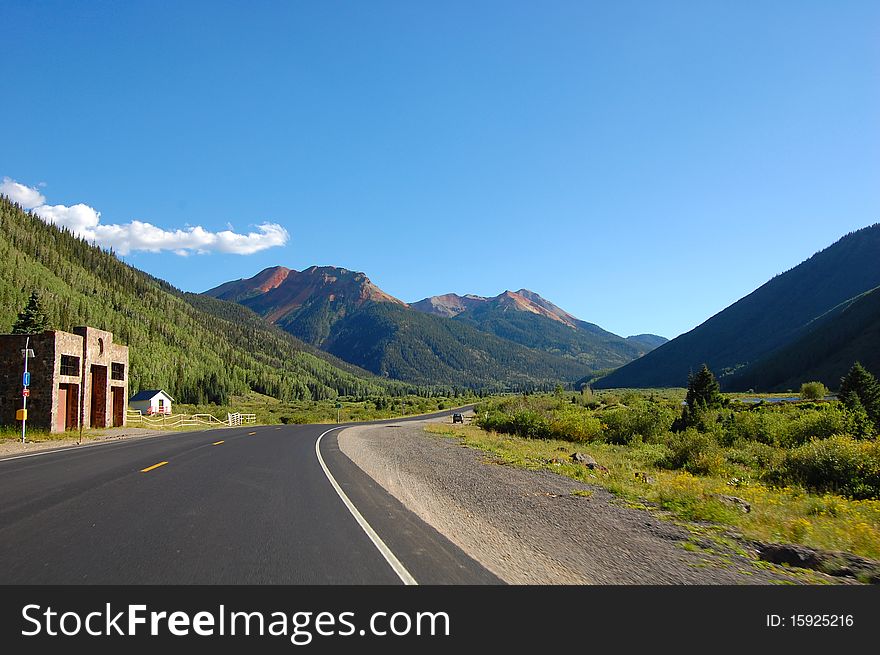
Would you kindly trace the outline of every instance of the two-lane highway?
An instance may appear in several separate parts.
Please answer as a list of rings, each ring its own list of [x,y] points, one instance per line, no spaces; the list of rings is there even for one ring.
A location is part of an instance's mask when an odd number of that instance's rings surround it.
[[[499,580],[390,496],[339,451],[333,425],[247,427],[178,434],[0,460],[0,584],[402,584],[498,584]]]

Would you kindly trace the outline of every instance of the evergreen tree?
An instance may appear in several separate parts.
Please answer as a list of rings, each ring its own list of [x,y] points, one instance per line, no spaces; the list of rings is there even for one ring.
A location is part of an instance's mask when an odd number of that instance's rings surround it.
[[[24,335],[41,333],[49,329],[49,320],[46,314],[40,296],[35,290],[31,294],[28,302],[23,311],[18,314],[18,317],[12,329],[12,334]]]
[[[850,370],[841,380],[841,384],[838,393],[838,397],[843,404],[852,411],[858,411],[861,406],[874,426],[875,432],[880,423],[880,382],[857,361]]]
[[[705,363],[699,372],[689,374],[686,401],[689,410],[694,411],[698,409],[711,409],[720,408],[723,403],[723,398],[720,392],[720,386],[711,370]]]
[[[679,432],[689,427],[695,427],[701,431],[705,430],[710,419],[709,410],[717,409],[723,406],[723,398],[720,392],[720,386],[711,370],[704,364],[701,370],[696,373],[691,373],[688,378],[688,384],[686,398],[686,403],[679,418],[675,420],[671,428],[675,432]]]

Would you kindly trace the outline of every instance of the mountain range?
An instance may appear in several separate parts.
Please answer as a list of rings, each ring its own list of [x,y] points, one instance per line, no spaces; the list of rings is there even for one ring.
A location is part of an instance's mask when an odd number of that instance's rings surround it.
[[[641,356],[666,341],[664,337],[649,334],[623,338],[596,325],[579,319],[532,291],[521,289],[515,292],[507,290],[495,297],[448,294],[426,298],[410,305],[412,309],[439,316],[450,317],[483,331],[528,347],[573,358],[596,370],[615,368]]]
[[[420,384],[441,383],[474,386],[499,385],[513,387],[571,382],[597,371],[618,367],[642,355],[666,340],[655,335],[641,335],[625,339],[577,318],[530,290],[506,291],[494,297],[450,294],[432,297],[408,304],[381,290],[362,273],[336,267],[312,267],[299,271],[276,265],[250,278],[227,282],[204,293],[212,297],[244,305],[301,340],[378,375]]]
[[[843,375],[857,359],[875,373],[880,373],[880,241],[880,223],[849,234],[790,270],[777,276],[695,328],[606,376],[594,385],[600,387],[661,387],[684,386],[690,371],[696,370],[704,363],[717,373],[723,388],[729,390],[795,390],[802,381],[818,380],[835,389]]]
[[[126,264],[110,253],[43,221],[0,196],[0,331],[9,329],[31,290],[41,292],[52,325],[65,330],[85,323],[113,331],[120,342],[131,345],[131,389],[164,388],[182,402],[222,402],[229,394],[252,390],[283,399],[317,399],[348,395],[400,393],[430,386],[466,386],[488,389],[538,389],[585,380],[599,387],[683,387],[689,372],[707,363],[727,390],[789,390],[805,381],[820,380],[833,389],[855,360],[880,375],[880,224],[852,232],[672,341],[645,333],[624,338],[578,318],[530,290],[505,291],[495,296],[446,294],[406,303],[381,290],[365,274],[337,267],[311,267],[301,271],[280,267],[268,268],[251,278],[228,282],[203,294],[186,293]]]
[[[8,332],[32,291],[39,292],[51,327],[68,331],[78,325],[89,325],[113,332],[118,342],[130,346],[130,390],[163,388],[181,403],[225,402],[229,395],[252,390],[284,400],[333,398],[339,395],[369,396],[408,392],[408,385],[382,379],[307,344],[272,325],[245,307],[182,291],[120,261],[116,256],[40,219],[0,195],[0,333]]]

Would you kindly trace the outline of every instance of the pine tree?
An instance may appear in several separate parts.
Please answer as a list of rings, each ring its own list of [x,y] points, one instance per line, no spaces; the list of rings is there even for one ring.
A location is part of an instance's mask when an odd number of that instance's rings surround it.
[[[841,384],[838,393],[838,399],[849,409],[855,411],[862,407],[873,424],[876,430],[880,425],[880,382],[857,361],[850,370],[841,380]]]
[[[711,370],[704,364],[700,371],[689,375],[685,406],[683,407],[681,416],[673,422],[671,430],[677,433],[689,427],[697,427],[700,431],[704,431],[711,416],[709,410],[717,409],[723,406],[723,398],[720,392],[720,386]]]
[[[686,399],[687,406],[692,411],[699,409],[710,409],[722,407],[723,398],[720,392],[720,386],[711,370],[704,364],[700,371],[695,374],[691,373],[688,379],[688,385]]]
[[[42,302],[38,293],[35,291],[31,293],[28,303],[22,312],[18,314],[18,317],[12,329],[12,333],[21,335],[28,334],[36,334],[41,333],[49,329],[49,320],[43,307]]]

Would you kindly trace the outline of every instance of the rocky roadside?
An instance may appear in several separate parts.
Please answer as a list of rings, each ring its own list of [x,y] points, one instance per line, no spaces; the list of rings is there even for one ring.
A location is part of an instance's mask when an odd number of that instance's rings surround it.
[[[529,471],[501,465],[487,454],[461,445],[457,440],[424,432],[424,422],[379,426],[361,426],[345,429],[339,436],[339,447],[351,460],[417,515],[430,524],[501,579],[512,584],[744,584],[838,583],[850,581],[807,570],[774,566],[739,548],[720,548],[709,540],[695,539],[691,531],[645,510],[630,508],[601,487],[583,484],[548,471]]]

